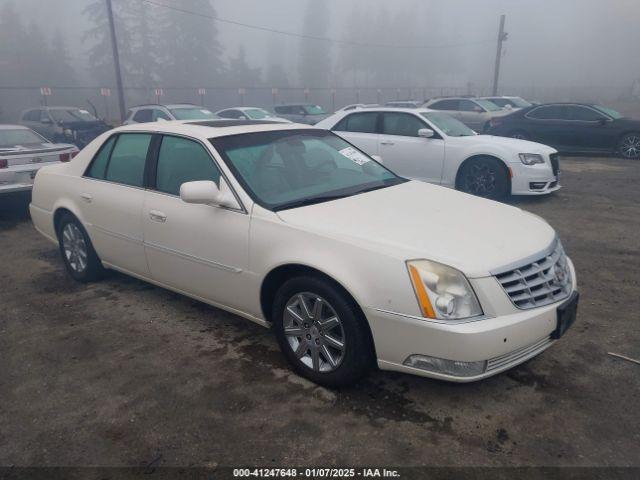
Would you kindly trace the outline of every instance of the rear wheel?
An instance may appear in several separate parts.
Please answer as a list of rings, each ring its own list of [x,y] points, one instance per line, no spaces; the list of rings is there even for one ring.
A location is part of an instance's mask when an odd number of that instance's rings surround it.
[[[460,171],[458,181],[458,189],[465,192],[481,197],[493,199],[503,199],[509,192],[510,184],[506,169],[501,162],[493,158],[488,157],[474,159],[465,163]]]
[[[312,276],[302,276],[290,279],[281,286],[276,295],[273,307],[273,325],[279,345],[284,355],[297,373],[321,385],[332,387],[337,387],[353,383],[365,375],[373,362],[374,356],[366,323],[352,298],[347,295],[330,282],[321,278]]]
[[[618,150],[621,156],[625,158],[632,159],[636,159],[640,158],[640,133],[631,133],[622,137],[619,143]]]
[[[76,280],[82,282],[88,282],[100,279],[104,274],[105,270],[100,261],[82,224],[71,213],[66,213],[60,220],[58,227],[58,232],[59,246],[65,267],[68,273]]]

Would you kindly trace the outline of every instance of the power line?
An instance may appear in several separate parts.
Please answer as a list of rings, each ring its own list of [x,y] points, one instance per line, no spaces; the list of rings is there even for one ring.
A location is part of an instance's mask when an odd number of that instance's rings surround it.
[[[357,47],[380,48],[403,49],[434,49],[457,48],[491,43],[495,40],[491,39],[473,42],[448,44],[434,45],[405,45],[377,44],[363,43],[355,41],[343,40],[333,38],[303,34],[281,30],[227,19],[212,15],[205,14],[161,3],[151,0],[140,0],[141,2],[155,6],[191,15],[209,19],[217,22],[224,23],[251,29],[293,37],[333,43]]]

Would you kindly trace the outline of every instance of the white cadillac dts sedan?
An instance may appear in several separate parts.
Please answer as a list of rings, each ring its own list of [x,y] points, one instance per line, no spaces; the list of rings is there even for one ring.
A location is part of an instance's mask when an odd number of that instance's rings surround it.
[[[519,209],[426,183],[402,179],[333,133],[305,125],[231,121],[170,122],[124,126],[103,134],[80,152],[71,162],[43,168],[37,173],[30,210],[36,229],[58,244],[68,273],[79,282],[98,280],[105,269],[114,269],[224,309],[274,329],[281,350],[296,372],[322,385],[337,386],[354,382],[376,364],[381,368],[460,382],[482,379],[517,365],[542,352],[561,336],[575,320],[578,300],[575,271],[554,230],[542,219]]]

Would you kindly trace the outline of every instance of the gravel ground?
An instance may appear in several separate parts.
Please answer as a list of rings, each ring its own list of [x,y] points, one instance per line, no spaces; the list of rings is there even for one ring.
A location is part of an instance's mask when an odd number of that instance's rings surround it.
[[[1,200],[0,234],[0,465],[137,466],[150,464],[168,466],[256,465],[325,465],[640,466],[640,365],[607,356],[610,350],[640,359],[640,187],[640,163],[607,158],[570,158],[562,161],[564,189],[548,198],[514,199],[510,202],[544,217],[557,229],[578,270],[582,298],[577,322],[562,340],[540,356],[508,372],[474,384],[459,385],[404,375],[377,371],[356,386],[338,391],[323,389],[289,372],[270,331],[230,314],[119,274],[89,286],[76,283],[65,274],[57,249],[34,230],[28,218],[25,199]]]

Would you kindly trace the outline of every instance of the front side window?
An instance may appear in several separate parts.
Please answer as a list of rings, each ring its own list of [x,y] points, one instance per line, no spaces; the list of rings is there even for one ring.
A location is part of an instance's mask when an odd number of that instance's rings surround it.
[[[179,196],[180,186],[184,183],[192,181],[209,180],[219,184],[220,173],[209,154],[200,143],[180,137],[164,136],[159,150],[156,177],[156,189],[161,192]]]
[[[154,109],[152,112],[152,121],[158,121],[159,119],[166,120],[171,120],[171,119],[166,113],[159,109]]]
[[[144,170],[147,154],[152,134],[124,133],[119,135],[108,162],[106,172],[105,180],[127,185],[139,187],[143,187]]]
[[[376,133],[378,114],[374,112],[369,112],[365,113],[358,113],[350,114],[339,122],[332,130],[339,131],[363,133]]]
[[[472,136],[477,135],[476,133],[464,124],[446,113],[432,112],[425,112],[420,114],[428,121],[434,125],[447,136],[455,137]]]
[[[409,114],[394,112],[383,113],[383,118],[382,133],[388,135],[405,136],[418,137],[418,131],[426,126],[420,119],[413,115]]]
[[[210,139],[214,146],[254,201],[274,211],[302,206],[354,195],[365,191],[392,186],[405,181],[344,140],[328,131],[303,129],[234,135]]]
[[[616,111],[616,110],[598,105],[594,105],[593,107],[599,111],[603,112],[606,115],[610,117],[615,120],[623,118],[623,115]]]
[[[95,121],[97,120],[89,111],[81,109],[51,109],[50,113],[54,120],[58,123],[85,122]]]
[[[306,106],[302,107],[306,113],[306,114],[311,115],[323,115],[327,113],[323,110],[323,108],[318,105],[304,105]]]
[[[572,106],[568,107],[568,111],[570,119],[577,121],[581,121],[592,122],[600,121],[605,119],[604,115],[592,109],[586,107],[578,106]]]
[[[41,116],[41,111],[39,110],[31,110],[24,114],[24,120],[27,121],[33,121],[37,122],[40,120]]]

